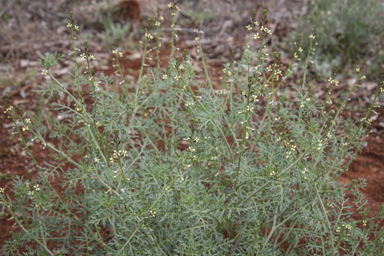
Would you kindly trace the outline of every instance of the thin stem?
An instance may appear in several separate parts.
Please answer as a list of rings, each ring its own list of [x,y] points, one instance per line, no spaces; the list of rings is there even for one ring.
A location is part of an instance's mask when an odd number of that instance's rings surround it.
[[[316,194],[320,203],[324,218],[325,218],[326,223],[329,233],[329,234],[331,241],[332,255],[334,255],[335,251],[334,244],[334,240],[332,231],[331,227],[327,214],[327,212],[324,206],[323,202],[321,198],[315,182],[314,182],[312,177],[309,171],[308,174],[310,178],[310,180],[313,185],[316,192]]]
[[[209,75],[208,72],[206,64],[204,55],[203,50],[202,48],[200,38],[198,41],[200,53],[201,54],[202,62],[204,69],[207,80],[208,78],[208,83],[212,91],[213,91],[213,86]]]
[[[148,40],[149,39],[145,38],[144,48],[143,52],[142,63],[139,76],[137,83],[135,97],[136,101],[135,99],[136,105],[138,102],[138,94],[141,81],[144,69],[144,65],[146,65],[145,63],[147,47],[148,45]]]
[[[230,145],[229,145],[228,141],[225,136],[225,135],[220,127],[216,122],[212,116],[204,106],[196,97],[189,85],[182,79],[181,79],[184,84],[188,89],[191,95],[194,99],[202,108],[210,118],[212,123],[214,123],[217,128],[222,136],[225,142],[231,157],[232,162],[234,160],[234,156]]]
[[[35,238],[34,239],[48,254],[53,256],[55,254],[48,249],[46,245],[41,242],[34,234],[29,232],[23,225],[16,216],[10,207],[7,202],[4,201],[6,207],[13,217],[20,228],[31,237]]]
[[[312,48],[313,40],[311,37],[310,44],[307,57],[306,60],[304,72],[303,78],[302,87],[304,87],[306,79],[306,75],[308,70],[308,65],[311,52]]]

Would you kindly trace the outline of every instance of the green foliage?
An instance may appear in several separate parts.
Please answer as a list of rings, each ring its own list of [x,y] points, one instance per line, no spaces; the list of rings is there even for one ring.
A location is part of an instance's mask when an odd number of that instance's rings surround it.
[[[327,111],[329,105],[310,98],[305,88],[305,74],[302,85],[284,84],[291,75],[293,61],[284,75],[280,70],[279,53],[273,56],[272,64],[268,64],[262,51],[256,53],[246,48],[241,62],[225,64],[223,90],[218,92],[213,89],[209,79],[206,86],[196,82],[198,66],[188,55],[183,60],[171,57],[167,71],[148,68],[145,76],[141,71],[135,91],[113,89],[110,85],[112,78],[93,76],[89,68],[92,57],[85,42],[85,49],[81,56],[87,60],[88,73],[84,74],[75,54],[70,89],[63,86],[50,72],[51,65],[63,57],[57,54],[48,54],[40,61],[53,81],[40,88],[46,95],[67,94],[68,101],[55,103],[65,119],[55,121],[51,135],[59,140],[56,146],[47,143],[41,115],[32,119],[13,120],[25,146],[29,150],[21,129],[30,131],[36,141],[55,152],[55,163],[40,165],[32,157],[39,169],[39,179],[26,181],[18,176],[14,185],[15,201],[0,194],[3,207],[12,214],[21,230],[4,247],[5,255],[16,254],[23,247],[31,255],[279,255],[285,252],[295,255],[331,255],[342,250],[348,255],[378,253],[384,250],[381,239],[384,234],[374,221],[384,214],[383,210],[373,217],[368,218],[367,203],[359,189],[365,186],[364,180],[355,181],[349,187],[341,185],[336,179],[348,168],[344,160],[353,158],[364,145],[365,126],[369,121],[370,108],[364,121],[358,126],[340,116],[351,90],[337,112]],[[352,220],[351,205],[357,206],[363,220]],[[57,178],[64,189],[59,193],[51,185]],[[345,195],[350,189],[356,197],[355,202],[349,202]],[[269,30],[265,29],[260,36],[261,46]],[[120,54],[117,48],[114,52],[117,68]],[[147,30],[143,60],[150,35]],[[125,85],[125,81],[115,80],[116,84]],[[83,100],[86,94],[91,100]],[[261,25],[265,24],[265,15]]]
[[[384,38],[384,19],[380,18],[384,16],[384,8],[381,1],[373,0],[364,1],[360,0],[313,0],[309,3],[307,15],[301,20],[297,31],[308,31],[310,27],[316,26],[316,40],[317,44],[316,49],[316,55],[313,60],[317,74],[328,78],[332,73],[333,65],[349,64],[359,62],[366,58],[371,62],[367,71],[368,78],[378,78],[382,73],[384,62],[383,42]],[[303,36],[303,43],[304,53],[308,50],[310,41],[307,35]]]
[[[187,1],[183,2],[183,6],[184,14],[191,18],[191,20],[197,23],[201,23],[205,21],[208,21],[214,18],[215,16],[214,12],[211,11],[218,5],[217,1],[213,0],[200,0],[202,1],[190,2],[192,1]]]
[[[123,47],[128,47],[126,46],[132,47],[131,42],[134,34],[132,31],[132,23],[127,20],[117,18],[113,18],[116,7],[107,7],[102,5],[98,11],[99,15],[97,19],[97,24],[103,32],[98,34],[96,39],[101,40],[107,45],[108,49],[112,49],[116,45]]]
[[[105,37],[107,44],[111,46],[118,42],[119,46],[129,34],[131,38],[132,37],[132,33],[130,33],[131,28],[131,24],[129,23],[122,25],[120,23],[116,23],[110,22],[106,27]]]

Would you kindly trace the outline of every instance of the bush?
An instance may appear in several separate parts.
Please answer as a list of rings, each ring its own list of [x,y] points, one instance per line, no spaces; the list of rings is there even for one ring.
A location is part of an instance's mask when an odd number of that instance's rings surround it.
[[[94,77],[91,71],[91,56],[86,42],[80,56],[86,59],[86,68],[80,66],[77,55],[77,47],[73,39],[73,70],[68,89],[51,74],[52,67],[65,57],[60,54],[46,54],[41,60],[43,72],[52,77],[46,86],[40,86],[41,93],[50,97],[58,93],[68,95],[68,101],[55,103],[65,120],[56,120],[51,137],[58,139],[57,146],[47,143],[43,112],[29,120],[25,115],[17,121],[11,106],[7,109],[28,152],[24,129],[32,133],[31,141],[39,141],[55,152],[56,164],[41,166],[32,157],[39,169],[39,178],[33,181],[17,178],[14,185],[14,201],[1,195],[3,209],[9,211],[22,231],[14,235],[4,248],[6,255],[18,253],[23,248],[31,255],[104,255],[278,255],[283,253],[304,255],[313,254],[332,255],[342,250],[347,255],[362,253],[369,255],[383,251],[383,233],[374,221],[384,214],[383,210],[373,217],[368,218],[369,208],[358,188],[364,188],[364,180],[353,181],[350,186],[341,185],[337,180],[364,145],[364,137],[372,106],[359,126],[340,116],[350,94],[363,77],[358,71],[356,82],[340,107],[334,111],[328,103],[318,103],[308,96],[305,86],[305,74],[301,85],[287,84],[294,60],[283,75],[278,54],[274,54],[271,62],[266,61],[267,54],[246,48],[241,63],[225,64],[222,90],[214,90],[210,80],[204,85],[197,82],[199,68],[192,58],[187,55],[183,58],[175,57],[175,46],[171,41],[171,59],[165,73],[159,68],[148,68],[144,76],[147,45],[153,37],[147,29],[143,47],[143,63],[137,85],[134,91],[114,89],[112,77]],[[254,20],[248,27],[250,40],[260,40],[261,47],[268,31],[265,12],[260,24]],[[114,85],[126,84],[118,62],[123,53],[118,49],[113,49],[118,75]],[[355,205],[362,219],[353,221],[349,208]],[[56,178],[61,180],[63,191],[57,192],[51,184]],[[346,191],[351,191],[357,198],[352,204],[346,197]],[[77,29],[71,15],[69,24],[73,37]],[[327,99],[329,103],[331,88],[338,83],[331,79]],[[171,5],[172,13],[177,11],[176,5]],[[302,49],[296,44],[295,54]],[[259,34],[251,32],[260,27]],[[161,24],[158,16],[156,26]]]
[[[316,26],[318,38],[316,47],[318,50],[314,59],[317,74],[328,78],[332,73],[332,65],[328,65],[333,61],[333,65],[343,65],[360,62],[366,57],[369,61],[369,67],[367,71],[367,76],[371,79],[378,78],[382,73],[384,66],[383,38],[384,30],[384,20],[381,18],[384,13],[384,9],[381,1],[373,0],[366,1],[356,0],[313,0],[309,3],[307,15],[300,22],[298,31],[308,30],[308,26]],[[303,47],[305,52],[308,50],[310,42],[306,34],[303,39]]]

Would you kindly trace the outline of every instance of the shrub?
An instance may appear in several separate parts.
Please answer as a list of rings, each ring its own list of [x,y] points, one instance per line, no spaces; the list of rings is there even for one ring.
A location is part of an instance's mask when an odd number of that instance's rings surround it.
[[[383,251],[382,232],[375,221],[384,214],[383,208],[377,215],[368,218],[369,208],[359,189],[364,187],[364,180],[353,181],[350,186],[341,185],[337,180],[364,145],[364,137],[372,105],[363,121],[357,126],[340,115],[350,94],[363,77],[360,72],[354,86],[338,109],[329,108],[331,87],[338,83],[331,77],[326,103],[318,103],[307,95],[305,73],[301,85],[288,84],[294,60],[283,75],[279,53],[274,54],[270,63],[262,49],[264,37],[269,33],[265,12],[261,21],[253,21],[248,27],[250,40],[260,40],[261,50],[257,52],[246,47],[241,62],[225,64],[222,90],[214,90],[209,78],[205,84],[197,84],[199,67],[188,54],[183,58],[176,57],[176,49],[171,41],[171,57],[168,68],[164,72],[158,67],[144,71],[148,43],[153,37],[147,29],[143,43],[143,63],[136,88],[132,91],[128,90],[119,63],[122,52],[118,49],[113,50],[118,75],[115,84],[122,84],[123,90],[115,89],[111,77],[94,77],[91,71],[91,56],[86,42],[80,56],[86,60],[86,68],[79,65],[76,44],[73,39],[73,70],[68,88],[62,85],[51,73],[53,66],[65,57],[60,54],[47,54],[40,60],[44,72],[51,77],[46,86],[40,86],[40,91],[50,98],[58,93],[68,95],[68,102],[55,102],[56,108],[66,119],[55,121],[50,137],[57,138],[57,146],[47,143],[43,112],[29,119],[22,115],[17,121],[11,106],[7,109],[28,152],[24,129],[32,133],[31,141],[38,141],[55,152],[56,164],[42,166],[32,157],[39,169],[39,178],[35,180],[16,179],[13,190],[15,200],[1,196],[3,209],[9,211],[22,231],[14,235],[4,248],[6,255],[15,254],[23,247],[31,255],[81,255],[278,255],[284,252],[302,255],[333,255],[343,250],[346,256],[361,253],[369,255]],[[355,205],[362,219],[353,221],[349,208]],[[60,179],[63,190],[57,193],[51,184],[56,179]],[[69,26],[73,38],[77,27],[70,16]],[[350,202],[346,197],[346,191],[352,191],[357,200]],[[169,4],[173,14],[177,11],[177,6]],[[302,49],[296,44],[295,54]],[[156,26],[161,24],[158,16]],[[81,187],[81,193],[74,192]]]
[[[301,21],[297,31],[308,30],[308,26],[316,26],[318,35],[317,46],[318,50],[314,58],[315,66],[314,68],[319,76],[329,77],[332,73],[332,65],[328,65],[333,62],[333,65],[350,64],[357,61],[362,62],[363,58],[367,58],[370,64],[367,73],[368,78],[376,78],[380,76],[384,67],[384,53],[382,50],[383,46],[384,20],[380,18],[384,13],[384,9],[381,1],[373,0],[366,1],[356,0],[343,1],[343,0],[313,0],[309,3],[307,15]],[[303,49],[307,52],[310,42],[306,33],[303,39]]]

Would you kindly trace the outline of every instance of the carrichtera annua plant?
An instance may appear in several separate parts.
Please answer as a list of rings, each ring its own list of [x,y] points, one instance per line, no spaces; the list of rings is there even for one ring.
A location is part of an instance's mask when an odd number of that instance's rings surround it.
[[[155,35],[147,28],[143,41],[143,62],[136,88],[129,89],[118,59],[122,57],[122,49],[113,49],[116,72],[112,77],[94,76],[91,65],[93,57],[86,42],[80,49],[75,39],[78,28],[70,14],[69,26],[73,40],[73,68],[68,86],[58,81],[52,73],[55,64],[64,59],[62,54],[47,54],[40,60],[44,72],[52,78],[39,89],[45,96],[66,95],[66,100],[55,103],[64,119],[56,120],[49,135],[58,143],[48,143],[43,113],[32,117],[23,116],[17,121],[12,106],[6,111],[16,124],[16,128],[25,147],[29,151],[27,142],[41,143],[54,154],[56,164],[42,165],[31,156],[39,170],[39,176],[35,180],[18,177],[14,184],[14,201],[2,193],[0,198],[3,209],[11,214],[20,230],[4,247],[5,254],[48,255],[341,255],[380,255],[384,250],[383,233],[376,221],[384,215],[384,208],[375,216],[369,215],[369,206],[359,190],[365,186],[364,180],[353,181],[349,186],[339,184],[338,179],[364,145],[373,104],[359,126],[341,116],[350,94],[364,77],[359,69],[355,84],[341,105],[332,109],[332,87],[337,86],[336,73],[330,78],[326,101],[321,104],[307,94],[305,73],[301,84],[289,84],[295,57],[289,67],[282,66],[278,52],[269,58],[263,47],[264,40],[271,32],[267,26],[267,19],[265,11],[261,20],[253,20],[247,27],[249,35],[241,62],[225,63],[222,89],[217,91],[208,76],[204,85],[197,81],[198,64],[189,56],[176,57],[177,50],[172,40],[170,65],[165,69],[146,67],[147,49],[151,39],[157,38],[157,48],[161,46],[160,29]],[[50,183],[59,178],[63,191],[56,191]],[[362,216],[359,220],[352,219],[351,206]],[[197,35],[204,72],[208,75],[199,39]],[[251,49],[249,40],[256,40],[260,46],[256,49]],[[352,203],[346,196],[346,191],[351,191],[356,199]],[[174,2],[170,6],[173,17],[178,8]],[[307,68],[313,49],[311,44],[306,63]],[[301,51],[298,39],[294,55]],[[157,16],[155,26],[160,26],[162,18]],[[173,23],[172,39],[176,36],[177,31]],[[86,59],[85,66],[78,61],[80,57]],[[315,38],[315,33],[311,33],[311,43]]]

